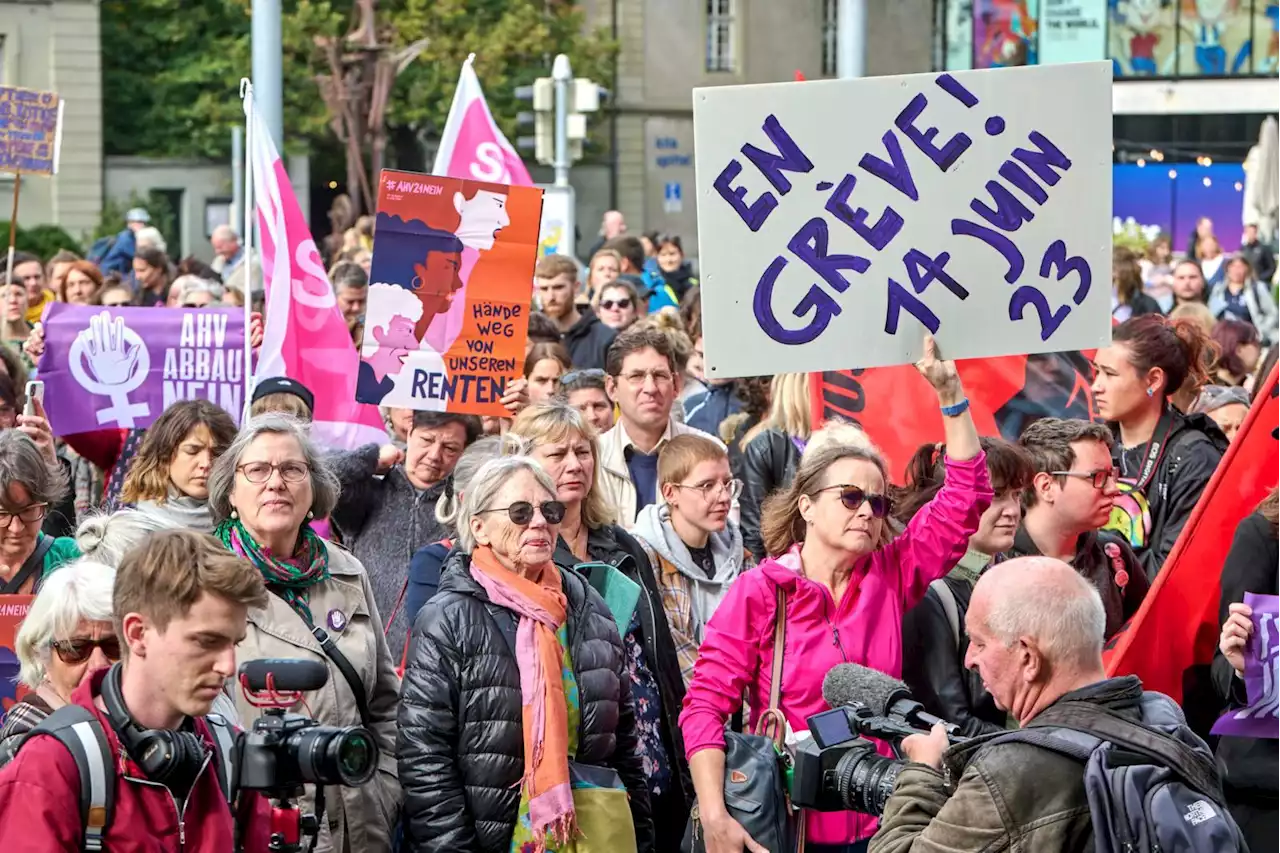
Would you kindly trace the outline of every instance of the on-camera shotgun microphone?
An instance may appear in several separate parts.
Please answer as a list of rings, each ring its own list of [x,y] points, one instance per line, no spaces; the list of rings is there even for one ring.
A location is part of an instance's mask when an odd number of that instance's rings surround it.
[[[255,692],[262,692],[272,689],[277,692],[309,692],[322,688],[328,681],[328,671],[325,665],[317,661],[297,659],[281,658],[277,659],[259,659],[247,661],[239,667],[239,677],[248,689]],[[268,675],[271,675],[272,685],[268,685]]]
[[[824,678],[822,690],[823,697],[832,708],[857,702],[867,706],[876,714],[905,721],[911,726],[926,731],[938,724],[943,725],[950,739],[955,743],[963,740],[958,726],[927,712],[920,703],[912,698],[910,691],[904,683],[886,674],[858,664],[844,663],[833,667]]]

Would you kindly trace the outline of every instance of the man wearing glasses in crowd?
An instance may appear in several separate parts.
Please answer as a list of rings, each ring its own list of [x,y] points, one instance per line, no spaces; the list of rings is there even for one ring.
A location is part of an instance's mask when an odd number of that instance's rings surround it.
[[[1025,492],[1023,522],[1015,537],[1010,557],[1042,555],[1068,562],[1099,591],[1106,614],[1106,636],[1109,640],[1138,609],[1149,588],[1149,580],[1129,545],[1120,535],[1099,529],[1108,522],[1113,506],[1122,494],[1111,458],[1112,433],[1105,425],[1074,419],[1043,418],[1028,426],[1019,441],[1032,455],[1036,472],[1031,487]]]
[[[732,583],[745,568],[743,538],[738,524],[730,519],[731,504],[741,491],[742,482],[732,477],[727,451],[719,444],[699,435],[679,435],[666,442],[658,456],[658,482],[665,505],[652,504],[641,510],[632,531],[654,565],[684,682],[688,686],[706,626]]]
[[[723,446],[717,439],[701,431],[674,420],[670,414],[684,379],[677,369],[674,351],[668,335],[652,327],[633,327],[619,336],[609,348],[606,366],[606,388],[608,397],[618,404],[620,415],[616,424],[599,438],[600,458],[599,485],[618,510],[620,525],[630,528],[642,508],[658,502],[658,455],[667,442],[678,435],[696,435]]]

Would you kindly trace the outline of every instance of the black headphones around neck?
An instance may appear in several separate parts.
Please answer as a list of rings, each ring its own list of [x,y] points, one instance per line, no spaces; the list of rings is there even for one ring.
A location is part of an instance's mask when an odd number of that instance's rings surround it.
[[[145,729],[135,721],[125,705],[121,689],[122,663],[115,663],[102,682],[101,694],[107,715],[125,750],[132,757],[148,780],[164,785],[177,781],[191,782],[205,759],[206,749],[203,740],[194,731]]]

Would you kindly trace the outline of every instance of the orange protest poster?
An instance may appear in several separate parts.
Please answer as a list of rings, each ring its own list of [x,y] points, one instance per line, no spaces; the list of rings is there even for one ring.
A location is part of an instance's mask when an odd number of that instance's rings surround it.
[[[499,402],[508,384],[522,373],[542,204],[542,190],[405,172],[384,170],[380,177],[373,252],[356,396],[363,403],[426,410],[498,416],[508,414]]]
[[[34,599],[32,595],[0,595],[0,723],[12,706],[22,699],[27,690],[16,681],[20,667],[15,651],[16,634]]]

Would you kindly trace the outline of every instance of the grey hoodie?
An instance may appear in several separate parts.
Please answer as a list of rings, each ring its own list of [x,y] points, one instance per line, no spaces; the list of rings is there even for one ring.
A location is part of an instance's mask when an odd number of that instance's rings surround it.
[[[739,526],[730,519],[724,531],[711,534],[709,543],[716,568],[715,578],[709,580],[704,571],[695,564],[688,548],[671,526],[669,506],[648,505],[639,512],[634,528],[630,532],[674,567],[686,581],[691,605],[692,638],[700,645],[706,625],[727,593],[730,585],[743,571],[744,553],[743,539]],[[662,566],[655,565],[660,588],[668,584],[662,576]],[[677,615],[668,613],[669,620]]]

